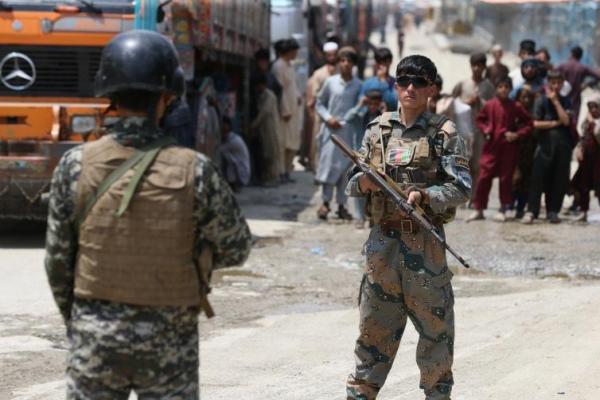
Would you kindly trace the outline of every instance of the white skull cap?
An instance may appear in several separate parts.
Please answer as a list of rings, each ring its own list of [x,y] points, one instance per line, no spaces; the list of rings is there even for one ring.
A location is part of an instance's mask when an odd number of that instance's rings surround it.
[[[594,93],[586,99],[586,104],[593,103],[600,105],[600,93]]]
[[[338,50],[339,46],[337,43],[333,42],[326,42],[323,46],[323,51],[326,52],[333,52]]]

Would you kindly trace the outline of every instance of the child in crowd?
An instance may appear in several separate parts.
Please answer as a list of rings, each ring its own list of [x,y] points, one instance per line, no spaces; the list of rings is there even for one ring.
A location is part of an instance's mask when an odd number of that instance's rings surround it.
[[[336,201],[338,205],[337,216],[343,220],[351,220],[352,216],[346,208],[347,197],[345,193],[346,179],[346,172],[352,162],[335,146],[331,138],[331,134],[336,134],[349,143],[353,142],[357,134],[356,127],[346,122],[344,117],[358,103],[362,82],[353,76],[352,71],[358,60],[358,56],[353,47],[342,47],[338,53],[338,67],[339,73],[327,78],[317,97],[315,108],[323,122],[317,138],[317,146],[319,153],[319,160],[315,178],[322,188],[322,204],[316,213],[319,219],[326,220],[331,209],[330,205],[335,191]]]
[[[473,201],[474,213],[468,217],[467,221],[484,219],[484,211],[487,207],[489,194],[493,178],[499,177],[500,183],[500,208],[493,220],[503,223],[506,219],[505,211],[512,203],[512,181],[518,155],[518,140],[529,135],[532,129],[532,120],[526,110],[519,104],[509,99],[509,94],[512,89],[512,82],[510,78],[506,77],[499,80],[496,86],[496,96],[486,103],[478,115],[476,122],[485,139],[480,160],[480,172]]]
[[[535,134],[531,134],[521,139],[518,144],[519,148],[519,154],[517,164],[513,178],[513,194],[514,208],[516,209],[515,218],[520,220],[524,215],[525,209],[528,200],[530,183],[533,163],[533,158],[536,146]],[[517,101],[531,116],[533,109],[533,105],[535,98],[535,94],[529,85],[524,85],[517,91]]]
[[[575,174],[571,183],[571,191],[574,195],[581,208],[582,213],[577,220],[583,222],[587,221],[587,214],[589,209],[590,197],[590,191],[593,189],[600,202],[600,95],[597,95],[588,101],[588,113],[581,127],[581,131],[583,135],[575,149],[575,153],[576,157],[579,162],[579,166]]]
[[[382,90],[372,89],[366,92],[357,106],[350,110],[343,119],[348,123],[356,125],[355,131],[359,134],[355,136],[355,140],[350,144],[354,150],[358,150],[361,145],[363,136],[368,124],[380,115],[386,108],[386,103],[384,102]],[[366,197],[352,197],[351,200],[354,211],[355,225],[357,229],[364,229],[366,224],[365,204],[366,202]]]
[[[531,224],[539,216],[542,194],[544,194],[548,221],[552,223],[560,223],[558,213],[561,209],[564,197],[568,190],[572,149],[577,139],[573,139],[572,119],[572,109],[570,100],[559,93],[564,83],[564,76],[560,71],[550,70],[547,75],[548,82],[545,89],[535,100],[532,116],[537,138],[537,145],[534,155],[527,211],[521,221],[525,224]]]

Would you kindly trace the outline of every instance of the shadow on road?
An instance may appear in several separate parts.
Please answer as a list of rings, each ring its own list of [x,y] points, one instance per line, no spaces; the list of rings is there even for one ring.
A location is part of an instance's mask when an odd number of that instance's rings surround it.
[[[249,219],[254,219],[288,221],[297,221],[299,214],[307,208],[311,206],[311,201],[315,193],[319,188],[313,182],[313,174],[303,171],[296,171],[291,174],[295,182],[268,188],[255,186],[245,187],[236,196],[238,202],[242,208],[244,216]]]
[[[0,248],[21,249],[28,249],[43,248],[45,241],[45,234],[46,226],[45,222],[33,221],[22,221],[2,220],[0,223]]]

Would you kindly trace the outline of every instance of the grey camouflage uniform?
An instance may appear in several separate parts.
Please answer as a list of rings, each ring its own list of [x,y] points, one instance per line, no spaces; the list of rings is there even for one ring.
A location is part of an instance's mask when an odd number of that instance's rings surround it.
[[[409,317],[419,334],[416,357],[421,373],[420,387],[424,390],[427,400],[449,400],[453,380],[451,368],[453,357],[454,332],[453,293],[450,281],[453,273],[447,267],[444,248],[427,233],[418,230],[404,232],[398,229],[389,229],[382,223],[374,226],[364,247],[367,261],[359,295],[360,325],[360,334],[355,346],[356,370],[347,380],[347,399],[374,400],[386,380],[396,354]],[[436,135],[444,138],[439,160],[438,180],[424,189],[430,197],[430,204],[423,208],[431,216],[441,215],[467,201],[472,190],[468,165],[468,153],[464,142],[452,122],[446,121]],[[426,112],[419,117],[412,127],[402,125],[397,112],[390,114],[391,137],[406,138],[417,140],[425,135],[431,115]],[[373,158],[373,148],[379,141],[379,118],[370,125],[365,135],[360,153],[368,159]],[[346,193],[351,196],[363,196],[358,187],[360,172],[350,177]],[[443,233],[441,222],[437,227]]]
[[[67,366],[68,399],[127,399],[131,390],[136,390],[140,399],[198,399],[198,309],[193,307],[143,307],[96,300],[76,299],[73,295],[76,258],[78,250],[78,233],[75,227],[75,198],[77,191],[77,183],[81,170],[82,146],[77,146],[65,154],[53,173],[49,206],[45,266],[52,293],[66,325],[71,347]],[[197,224],[195,243],[199,249],[209,244],[213,250],[213,269],[244,263],[251,245],[251,235],[231,190],[208,159],[198,152],[195,175],[195,195],[194,214]],[[163,134],[141,117],[127,117],[120,120],[108,130],[119,144],[138,148],[154,141]]]

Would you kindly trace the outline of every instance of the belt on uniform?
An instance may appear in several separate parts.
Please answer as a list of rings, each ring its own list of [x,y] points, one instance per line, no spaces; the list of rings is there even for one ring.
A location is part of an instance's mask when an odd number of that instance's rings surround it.
[[[399,220],[383,221],[381,222],[381,226],[383,231],[386,236],[393,237],[398,235],[396,234],[413,234],[418,232],[419,228],[417,224],[410,219],[397,219]]]

